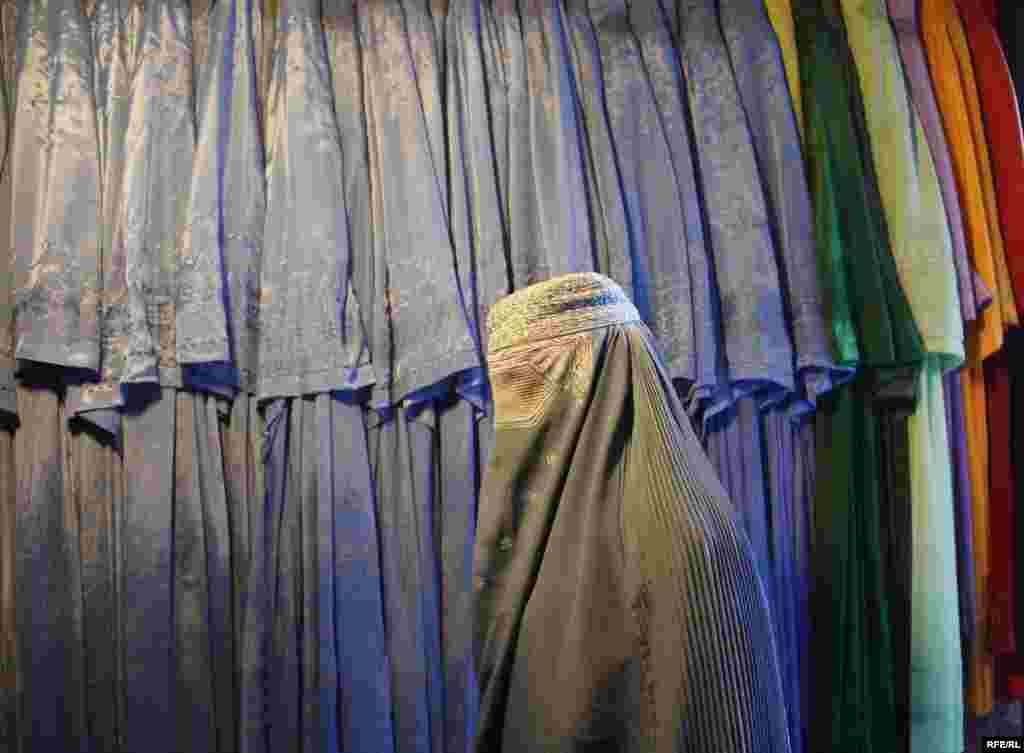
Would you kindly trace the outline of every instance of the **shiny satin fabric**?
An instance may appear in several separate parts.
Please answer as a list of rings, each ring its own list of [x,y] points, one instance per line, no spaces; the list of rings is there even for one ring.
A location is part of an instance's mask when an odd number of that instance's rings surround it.
[[[774,243],[790,336],[793,344],[795,372],[798,378],[795,412],[812,410],[818,396],[852,377],[852,370],[836,367],[827,332],[823,292],[816,265],[811,202],[801,152],[801,143],[786,85],[782,57],[767,15],[760,3],[752,4],[736,0],[719,0],[719,17],[749,128],[764,191]]]
[[[260,298],[260,282],[266,214],[264,143],[257,90],[256,33],[261,16],[255,2],[241,0],[217,3],[193,31],[196,62],[196,88],[197,140],[177,268],[176,353],[184,368],[190,385],[210,388],[229,387],[252,393],[257,387]],[[206,48],[216,51],[208,56]]]
[[[244,639],[241,656],[241,712],[240,751],[393,750],[389,657],[386,641],[378,538],[386,533],[377,514],[368,452],[366,410],[341,393],[272,401],[266,406],[263,442],[265,496],[260,497],[250,536],[251,565],[246,584]]]
[[[948,145],[945,136],[925,55],[919,23],[919,14],[916,0],[888,0],[889,13],[900,50],[901,58],[913,104],[929,146],[940,187],[953,249],[953,258],[956,268],[961,314],[964,322],[976,320],[978,311],[986,305],[991,296],[990,291],[975,291],[975,286],[983,284],[971,266],[967,249],[960,200],[954,179]]]
[[[191,15],[186,3],[124,4],[115,0],[99,0],[90,14],[95,51],[95,98],[99,127],[101,186],[100,254],[101,258],[102,335],[99,380],[76,387],[70,397],[70,410],[111,433],[118,422],[111,409],[124,405],[123,385],[148,383],[180,388],[182,381],[176,355],[175,305],[178,294],[178,252],[186,208],[182,198],[192,170],[191,158],[195,144]]]
[[[809,587],[811,576],[809,553],[810,517],[815,490],[815,461],[814,422],[809,416],[795,423],[784,407],[766,411],[760,418],[765,460],[773,586],[771,601],[772,613],[777,629],[781,673],[788,714],[791,748],[794,752],[806,750],[807,712],[808,697],[811,690],[808,684],[809,669],[807,651],[810,626],[808,604]]]
[[[16,95],[16,68],[17,52],[16,47],[17,3],[9,0],[0,4],[0,94],[0,128],[2,132],[0,142],[3,157],[0,163],[0,227],[10,227],[12,186],[11,173],[11,153]],[[16,411],[15,381],[14,291],[12,286],[13,260],[10,234],[0,235],[0,334],[0,414],[9,419]]]
[[[962,15],[977,78],[987,143],[990,148],[1000,227],[1003,234],[1010,292],[1019,309],[1024,303],[1024,250],[1021,246],[1023,228],[1017,207],[1021,194],[1019,185],[1024,174],[1024,140],[1018,103],[1009,70],[995,26],[995,5],[984,0],[957,3]],[[991,646],[995,654],[1011,654],[1017,651],[1014,607],[1013,528],[1015,485],[1021,483],[1018,472],[1016,479],[1010,449],[1011,421],[1011,370],[1015,365],[1005,347],[1003,352],[986,363],[986,384],[989,400],[991,535],[992,560],[991,583]]]
[[[493,105],[504,113],[505,135],[500,135],[498,163],[503,169],[501,184],[506,200],[513,284],[516,289],[554,275],[593,270],[597,266],[595,242],[588,209],[582,125],[575,101],[566,23],[561,3],[538,0],[498,0],[488,4],[500,54],[490,64],[505,80],[505,90],[493,90]]]
[[[847,34],[860,82],[883,210],[886,216],[893,258],[926,350],[947,366],[960,364],[964,356],[963,333],[949,232],[934,165],[918,116],[910,98],[895,36],[882,0],[871,0],[872,13],[865,13],[862,6],[848,0],[843,0],[842,5]]]
[[[478,694],[473,661],[473,627],[472,556],[481,465],[490,448],[486,415],[473,403],[460,397],[456,388],[381,415],[370,414],[368,437],[380,528],[381,570],[394,737],[395,751],[468,751],[472,744],[478,712]]]
[[[127,138],[133,101],[132,73],[135,58],[134,39],[143,21],[142,6],[131,7],[116,0],[100,0],[91,7],[90,21],[94,54],[94,93],[98,130],[100,185],[99,267],[102,277],[100,282],[103,304],[100,324],[102,332],[99,380],[72,388],[71,410],[110,432],[118,423],[112,409],[123,405],[121,379],[127,367],[127,354],[129,333],[126,267],[123,219]],[[140,137],[136,123],[135,138]]]
[[[789,751],[772,620],[750,546],[657,356],[652,337],[619,287],[597,275],[568,275],[527,288],[499,302],[491,311],[488,360],[495,399],[495,442],[482,485],[474,564],[478,666],[482,703],[475,751],[679,751],[686,750]]]
[[[809,750],[830,748],[885,751],[900,747],[901,729],[896,667],[906,656],[893,641],[893,607],[898,615],[910,597],[896,564],[906,560],[909,533],[899,537],[898,558],[885,553],[880,525],[886,510],[893,521],[909,518],[910,479],[899,472],[896,454],[883,455],[880,449],[884,437],[906,446],[908,413],[916,398],[915,364],[922,360],[922,343],[890,249],[889,230],[881,203],[861,91],[839,4],[830,0],[799,0],[794,7],[805,117],[805,155],[815,216],[815,234],[837,361],[862,367],[857,379],[827,395],[817,417],[817,479],[812,517],[814,536],[811,565],[809,658],[812,694],[806,714]]]
[[[497,299],[511,291],[512,281],[506,185],[502,185],[498,151],[506,122],[501,120],[499,99],[503,84],[492,62],[501,54],[489,2],[482,0],[450,0],[445,25],[445,116],[448,135],[445,154],[448,171],[450,225],[455,247],[461,288],[470,299],[465,302],[474,313],[475,334],[478,340],[482,337],[480,324],[486,320],[486,313]]]
[[[807,413],[813,410],[820,396],[852,377],[852,369],[835,365],[825,314],[825,297],[817,267],[812,208],[801,150],[801,142],[787,88],[782,56],[765,9],[730,0],[719,2],[719,17],[748,123],[765,195],[790,334],[793,342],[797,383],[794,395],[777,407],[743,399],[722,428],[708,432],[708,447],[714,449],[713,461],[742,516],[771,588],[772,613],[781,645],[788,646],[781,668],[793,750],[804,750],[802,668],[796,638],[808,616],[796,599],[807,576],[807,560],[799,561],[794,540],[800,533],[790,522],[799,515],[796,506],[809,500],[797,498],[794,474],[798,460],[792,440]],[[798,420],[793,426],[783,417],[788,414]]]
[[[14,431],[6,425],[0,432],[0,502],[3,506],[0,516],[0,743],[13,753],[21,753],[18,731],[19,706],[16,593],[16,553],[15,546],[16,518],[16,488]]]
[[[631,17],[636,18],[632,26],[641,48],[643,67],[647,72],[664,136],[670,151],[672,169],[678,189],[682,195],[681,204],[686,230],[685,251],[690,283],[689,300],[693,333],[691,374],[676,369],[674,351],[671,341],[665,343],[666,366],[675,380],[684,377],[688,380],[686,402],[693,409],[700,410],[719,389],[719,367],[723,347],[717,287],[696,162],[686,81],[683,65],[673,34],[678,20],[674,8],[665,3],[654,4],[630,3]],[[644,149],[638,141],[632,141],[636,149]],[[663,331],[666,326],[654,326],[654,330]]]
[[[450,224],[444,137],[443,61],[433,15],[424,3],[406,0],[384,3],[360,0],[355,5],[368,162],[369,208],[373,245],[353,251],[369,268],[362,278],[369,299],[360,304],[374,307],[365,313],[377,382],[374,407],[388,407],[461,371],[481,366],[473,290],[464,288],[455,265],[457,250],[466,248],[453,240]],[[540,236],[531,236],[530,243],[536,245]]]
[[[962,724],[963,702],[959,622],[956,616],[956,564],[951,472],[941,382],[942,370],[960,365],[964,356],[963,331],[950,236],[934,165],[919,118],[911,102],[895,36],[883,0],[873,0],[867,14],[864,5],[841,0],[846,31],[861,84],[876,173],[897,271],[928,355],[919,389],[920,402],[908,421],[912,524],[911,559],[915,576],[910,582],[909,615],[892,621],[895,629],[912,623],[909,656],[897,642],[894,666],[900,670],[910,664],[909,719],[911,750],[963,750]],[[904,699],[896,698],[901,727],[905,722]],[[891,606],[903,605],[900,597]]]
[[[984,713],[991,709],[994,701],[994,671],[987,632],[990,564],[988,507],[989,487],[987,407],[983,362],[1003,346],[1005,328],[1012,319],[1003,290],[1003,276],[1000,272],[1000,243],[997,219],[987,203],[991,192],[986,186],[987,172],[983,169],[988,149],[983,132],[973,116],[981,117],[977,102],[978,96],[961,19],[953,2],[946,0],[923,0],[920,8],[922,34],[957,179],[973,263],[988,288],[993,291],[994,299],[967,328],[967,365],[963,372],[962,385],[970,469],[973,536],[975,563],[976,625],[967,696],[971,712]],[[941,70],[957,70],[957,77],[937,75]]]
[[[131,400],[121,419],[119,447],[85,423],[69,423],[63,388],[26,377],[19,387],[19,404],[32,425],[14,433],[17,486],[17,610],[20,666],[37,668],[21,674],[21,714],[16,735],[24,750],[56,748],[78,750],[237,751],[234,606],[241,593],[233,568],[247,569],[233,545],[230,519],[241,509],[223,472],[228,466],[245,479],[244,469],[224,462],[239,439],[238,427],[225,428],[216,398],[198,397],[167,388],[151,391],[145,400]]]
[[[358,389],[374,382],[369,344],[351,279],[352,267],[342,180],[343,159],[333,104],[333,93],[319,3],[308,0],[282,0],[278,6],[266,116],[266,219],[260,285],[258,394],[263,398],[298,395],[336,389]]]
[[[996,194],[995,174],[992,162],[998,155],[990,144],[985,128],[982,102],[983,90],[979,88],[982,78],[977,75],[975,68],[986,64],[980,53],[971,53],[972,42],[966,24],[967,18],[954,1],[949,10],[947,27],[957,62],[974,139],[975,153],[981,180],[984,207],[992,241],[996,275],[998,288],[994,289],[995,302],[1002,307],[1004,322],[1008,325],[1019,325],[1020,321],[1013,290],[1002,228],[1000,224],[998,201]],[[990,73],[983,77],[989,79]],[[979,56],[975,63],[975,54]]]
[[[13,248],[16,322],[16,357],[55,364],[95,373],[99,367],[100,345],[99,215],[100,199],[97,122],[93,91],[93,56],[89,23],[78,0],[41,1],[25,4],[18,16],[18,93],[11,145],[11,175],[19,190],[13,193],[11,215],[22,219],[10,227]]]
[[[697,200],[692,167],[687,161],[678,172],[671,138],[682,139],[682,149],[690,148],[684,120],[666,120],[660,108],[658,89],[664,99],[675,97],[675,113],[682,115],[680,80],[672,66],[671,38],[658,4],[578,0],[564,4],[566,29],[586,137],[587,178],[593,183],[589,193],[598,270],[615,278],[626,288],[659,342],[671,375],[696,385],[698,357],[695,330],[694,286],[689,261],[690,254],[706,254],[702,228],[685,206]]]
[[[1024,254],[1021,218],[1016,210],[1024,196],[1021,192],[1021,176],[1024,171],[1024,138],[1021,134],[1021,118],[1020,107],[1006,56],[995,27],[996,15],[994,0],[969,0],[956,3],[963,15],[976,71],[988,143],[992,156],[992,168],[999,214],[999,223],[1004,241],[1011,286],[1018,309],[1024,305]]]
[[[723,347],[719,365],[722,393],[712,398],[707,417],[741,395],[756,392],[772,394],[786,393],[794,390],[793,345],[787,326],[779,269],[755,153],[736,80],[717,14],[717,4],[708,0],[679,0],[676,4],[678,31],[676,43],[685,74],[694,138],[698,174],[718,292],[718,309]]]
[[[798,129],[802,132],[804,122],[802,100],[800,84],[799,58],[796,46],[793,13],[791,0],[765,0],[765,7],[776,35],[785,67],[787,82]]]
[[[961,639],[961,653],[965,658],[971,655],[975,633],[976,596],[975,590],[973,528],[971,504],[972,492],[967,444],[962,383],[963,379],[962,372],[953,372],[944,377],[944,398],[947,414],[947,435],[949,439],[953,480],[955,528],[957,552],[957,578]]]

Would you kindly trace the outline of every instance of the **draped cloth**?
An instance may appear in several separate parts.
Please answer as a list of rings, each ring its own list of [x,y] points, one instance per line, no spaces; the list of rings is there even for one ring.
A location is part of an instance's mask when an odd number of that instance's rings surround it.
[[[894,639],[911,623],[909,653],[905,641],[894,640],[896,677],[911,665],[909,700],[904,689],[897,686],[897,735],[904,739],[909,720],[911,751],[938,750],[957,753],[963,749],[961,669],[951,471],[941,382],[943,369],[959,366],[964,357],[963,330],[951,241],[940,186],[923,128],[912,102],[896,39],[883,0],[874,0],[866,4],[841,0],[846,29],[859,80],[881,202],[887,220],[893,260],[927,354],[918,390],[920,399],[908,422],[910,483],[910,557],[903,553],[894,558],[898,564],[910,561],[914,578],[907,578],[905,565],[894,568],[910,586],[908,611],[904,595],[891,602]],[[890,449],[882,455],[889,460],[899,455]]]
[[[244,644],[241,654],[241,751],[392,750],[389,666],[385,650],[377,519],[371,474],[364,409],[342,393],[272,401],[265,409],[263,457],[266,493],[258,515],[252,518],[250,566],[244,608]]]
[[[789,751],[772,622],[749,543],[735,520],[723,488],[698,443],[638,313],[617,284],[595,274],[561,276],[518,292],[495,304],[488,321],[489,364],[495,400],[495,446],[483,481],[474,563],[477,612],[477,662],[482,699],[476,751],[600,750],[684,750]]]
[[[24,422],[14,435],[16,489],[15,538],[18,645],[19,673],[22,713],[14,741],[27,750],[55,748],[70,750],[236,751],[236,606],[244,587],[244,531],[249,528],[248,498],[259,480],[250,447],[258,434],[254,414],[239,411],[227,421],[218,399],[162,388],[129,403],[120,419],[120,446],[114,446],[108,435],[67,419],[66,389],[43,372],[23,376],[17,398]]]
[[[893,612],[906,614],[910,597],[904,572],[909,558],[910,478],[900,471],[898,453],[880,449],[908,446],[908,414],[917,394],[916,365],[922,358],[922,344],[890,245],[889,230],[879,194],[860,87],[839,4],[831,0],[797,0],[794,11],[805,118],[805,156],[815,218],[815,236],[833,346],[840,364],[862,367],[857,379],[824,397],[816,429],[818,469],[813,517],[810,657],[814,674],[810,681],[813,692],[807,716],[809,748],[889,751],[900,747],[897,703],[909,699],[895,667],[907,661],[906,642],[893,633]],[[887,547],[879,529],[882,519],[897,525],[896,547]]]

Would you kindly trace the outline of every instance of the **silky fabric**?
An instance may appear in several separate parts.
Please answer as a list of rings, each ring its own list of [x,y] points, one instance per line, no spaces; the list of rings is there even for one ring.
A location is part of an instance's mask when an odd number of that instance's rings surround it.
[[[990,452],[989,505],[991,566],[989,604],[989,633],[991,649],[997,655],[1013,654],[1017,651],[1016,640],[1014,595],[1014,565],[1016,550],[1014,542],[1015,494],[1015,475],[1012,460],[1011,433],[1012,410],[1011,405],[1011,365],[1008,343],[1002,351],[988,360],[985,365]]]
[[[498,129],[497,160],[508,228],[513,288],[519,288],[553,275],[594,270],[596,265],[594,241],[588,211],[581,122],[577,109],[569,59],[570,52],[561,5],[538,0],[499,0],[487,4],[497,52],[487,63],[493,75],[501,77],[505,86],[492,90],[491,106]]]
[[[784,409],[768,410],[760,417],[766,476],[773,584],[771,598],[772,613],[777,629],[781,673],[788,713],[791,750],[805,750],[805,718],[808,688],[807,683],[806,641],[808,632],[807,587],[809,576],[807,553],[807,524],[810,502],[814,492],[813,477],[805,472],[814,466],[814,444],[806,442],[806,435],[813,430],[813,421],[806,417],[795,423]]]
[[[993,255],[998,288],[993,290],[996,304],[1002,307],[1004,321],[1011,326],[1020,324],[1011,282],[1004,240],[1000,224],[994,172],[992,164],[993,156],[984,125],[983,107],[981,101],[983,95],[975,68],[985,64],[982,59],[975,64],[971,50],[971,43],[964,17],[954,2],[948,16],[950,22],[947,28],[959,69],[971,128],[974,134],[975,152],[979,170],[985,211],[993,247]]]
[[[675,10],[679,32],[676,42],[685,75],[686,89],[692,119],[698,178],[708,226],[708,239],[717,287],[722,345],[720,360],[720,394],[712,398],[704,414],[707,419],[744,394],[759,393],[774,396],[794,390],[793,345],[788,329],[779,269],[769,224],[769,217],[748,123],[718,16],[716,3],[706,0],[678,0]]]
[[[673,5],[663,2],[658,4],[629,4],[631,28],[640,45],[642,68],[646,73],[657,108],[659,124],[671,154],[671,166],[681,201],[681,209],[686,228],[685,252],[690,281],[689,304],[692,309],[693,345],[692,375],[677,371],[668,352],[670,374],[676,379],[684,377],[686,403],[696,412],[700,412],[719,388],[720,373],[719,365],[723,350],[719,296],[698,176],[692,129],[688,124],[692,122],[683,63],[672,31],[678,32],[678,18]],[[667,327],[661,326],[657,330],[663,333]],[[635,138],[632,145],[641,148]]]
[[[576,0],[565,4],[566,33],[571,42],[573,69],[587,140],[587,174],[594,186],[589,192],[598,271],[613,277],[627,290],[657,338],[671,375],[692,384],[697,382],[697,344],[694,337],[694,288],[689,261],[690,255],[706,253],[703,231],[685,205],[696,200],[695,176],[687,163],[678,171],[673,153],[690,147],[683,123],[666,120],[659,103],[675,95],[677,112],[681,105],[682,91],[670,61],[671,38],[658,4]],[[674,149],[673,140],[683,143]]]
[[[780,50],[763,6],[725,0],[718,4],[720,22],[757,159],[778,266],[788,326],[794,353],[795,393],[787,402],[788,411],[797,415],[814,409],[819,396],[852,377],[852,369],[836,367],[828,334],[823,292],[817,267],[810,196],[801,153],[801,143],[785,81],[785,71]],[[712,460],[741,515],[766,582],[780,586],[768,589],[779,643],[798,633],[803,616],[792,601],[797,589],[795,549],[789,545],[795,532],[786,522],[793,514],[792,468],[781,463],[796,463],[796,457],[771,441],[758,414],[764,407],[758,398],[742,398],[719,426],[709,426],[708,441]],[[793,750],[802,750],[800,667],[794,638],[781,666]],[[791,438],[789,426],[778,426],[781,416],[775,416],[776,442]],[[776,463],[768,460],[776,452]]]
[[[985,290],[976,295],[975,284],[981,285],[981,281],[972,268],[966,244],[962,214],[949,152],[926,60],[919,24],[918,3],[914,0],[889,0],[888,7],[899,49],[910,95],[930,150],[946,213],[957,277],[961,314],[964,321],[974,321],[979,309],[985,305]]]
[[[1024,223],[1015,210],[1024,198],[1021,186],[1021,177],[1024,173],[1024,151],[1019,104],[1007,61],[996,28],[996,7],[994,0],[966,0],[957,4],[962,12],[977,76],[986,133],[991,152],[999,215],[1012,290],[1018,310],[1024,303]]]
[[[250,535],[251,566],[246,585],[241,708],[242,722],[240,751],[392,750],[392,731],[389,660],[386,648],[377,518],[367,444],[366,412],[352,397],[339,393],[273,401],[265,407],[263,458],[266,490]]]
[[[1024,79],[1022,75],[1021,56],[1024,52],[1024,47],[1020,43],[1023,18],[1020,6],[1006,2],[998,2],[998,20],[999,34],[1007,52],[1007,60],[1016,90],[1018,104],[1024,88]],[[1024,457],[1022,452],[1024,437],[1024,371],[1020,366],[1020,358],[1024,351],[1019,336],[1013,336],[1011,351],[1018,354],[1016,359],[1010,357],[1014,367],[1011,374],[1012,391],[1011,408],[1013,412],[1011,446],[1014,450],[1014,468],[1021,468]],[[1024,557],[1019,556],[1015,559],[1017,568],[1015,574],[1017,621],[1017,641],[1020,646],[1024,636]],[[1015,538],[1018,552],[1024,537],[1024,514],[1016,514]],[[1024,511],[1024,481],[1018,476],[1016,503],[1018,510]]]
[[[1009,355],[1015,366],[1011,373],[1011,408],[1012,414],[1010,443],[1013,467],[1017,469],[1024,468],[1024,370],[1019,366],[1024,355],[1024,336],[1018,331],[1011,334],[1011,341]],[[1016,485],[1015,510],[1015,595],[1017,642],[1018,647],[1024,644],[1024,581],[1024,558],[1021,554],[1020,542],[1024,541],[1024,480]]]
[[[958,365],[964,354],[963,337],[951,243],[933,161],[918,117],[910,99],[895,37],[881,0],[872,0],[874,11],[868,14],[848,0],[843,0],[842,5],[847,33],[860,81],[881,199],[886,216],[893,258],[927,351],[936,356],[939,365]]]
[[[1019,237],[1021,233],[1014,208],[1024,161],[1024,140],[1016,97],[994,22],[995,5],[985,2],[959,2],[974,63],[987,141],[992,157],[992,169],[997,193],[1000,228],[1004,238],[1010,297],[1018,302],[1024,300],[1024,262]],[[990,520],[992,565],[991,574],[991,650],[997,654],[1008,654],[1016,651],[1012,538],[1014,509],[1015,479],[1009,450],[1010,430],[1010,363],[1004,352],[989,360],[985,367],[988,401],[990,444]]]
[[[465,244],[453,241],[446,178],[443,40],[438,39],[435,18],[427,4],[406,0],[384,3],[360,0],[355,4],[366,141],[370,213],[360,221],[372,222],[371,247],[352,247],[351,256],[373,266],[355,280],[370,290],[359,290],[376,379],[374,406],[386,408],[461,371],[480,366],[479,328],[472,290],[464,287],[465,264],[456,263],[456,253],[465,253]],[[532,241],[553,227],[557,218],[550,216],[542,226],[525,229]],[[575,248],[572,238],[559,238],[557,248]],[[552,207],[561,205],[552,197]]]
[[[12,200],[12,216],[22,218],[11,226],[15,296],[17,357],[85,370],[94,377],[99,365],[100,349],[99,228],[100,196],[97,123],[95,104],[91,31],[81,3],[70,0],[55,3],[35,2],[23,6],[18,16],[17,68],[18,90],[10,152],[12,181],[19,187]]]
[[[105,0],[93,4],[89,18],[94,52],[93,89],[97,120],[100,222],[98,244],[100,278],[98,282],[103,305],[100,316],[101,333],[99,379],[73,388],[70,397],[72,411],[112,433],[118,423],[113,408],[123,405],[121,378],[127,370],[129,343],[127,261],[122,210],[129,206],[123,200],[125,186],[126,152],[134,91],[132,72],[135,66],[134,40],[143,20],[142,6],[126,9],[116,0]],[[140,138],[137,123],[134,138]]]
[[[961,372],[951,372],[944,377],[945,402],[947,413],[947,432],[949,439],[953,479],[955,528],[957,547],[957,577],[962,654],[965,658],[970,656],[973,648],[976,606],[973,533],[971,504],[972,490],[970,477]]]
[[[10,236],[0,235],[0,745],[16,753],[21,751],[17,729],[19,704],[18,689],[16,589],[16,490],[14,429],[17,424],[17,395],[14,377],[15,372],[11,275]],[[9,152],[13,121],[13,107],[15,99],[16,23],[17,4],[13,2],[0,3],[0,120],[4,158],[0,169],[0,224],[9,225],[11,198],[11,176]]]
[[[786,87],[782,59],[767,16],[758,2],[754,7],[738,0],[720,0],[719,17],[749,127],[765,197],[779,271],[789,332],[793,345],[797,397],[795,411],[809,410],[815,405],[817,396],[852,377],[852,371],[836,367],[828,337],[821,281],[817,273],[811,203],[801,152],[801,145]]]
[[[0,663],[0,741],[7,749],[17,753],[21,750],[18,732],[18,684],[15,563],[16,493],[14,434],[10,427],[5,426],[0,432],[0,501],[3,505],[0,521]]]
[[[281,0],[277,9],[271,77],[268,86],[266,120],[266,212],[260,287],[258,392],[262,398],[320,392],[335,389],[359,389],[375,382],[370,360],[370,346],[363,324],[360,302],[353,291],[351,257],[342,183],[342,152],[333,106],[333,92],[319,4],[304,0]],[[309,152],[316,151],[318,159],[308,159]]]
[[[85,424],[68,424],[63,388],[29,374],[19,388],[19,403],[33,420],[34,430],[15,433],[17,468],[17,609],[19,624],[19,664],[43,668],[43,674],[22,675],[24,692],[17,734],[25,750],[51,745],[79,750],[177,750],[196,747],[213,751],[237,750],[233,603],[238,597],[232,566],[246,567],[232,553],[228,485],[223,474],[225,442],[217,400],[165,388],[131,400],[121,419],[121,447],[115,447],[106,433],[95,433]],[[39,598],[37,590],[56,577],[62,585],[49,600]]]
[[[10,222],[12,180],[10,150],[12,143],[17,76],[16,69],[16,32],[18,6],[14,1],[0,3],[0,33],[3,39],[0,47],[0,95],[2,99],[2,112],[0,116],[1,140],[4,157],[0,169],[0,219],[6,227]],[[13,261],[11,237],[3,234],[0,244],[0,411],[7,418],[16,411],[16,398],[14,378],[15,369],[14,304],[12,283]]]
[[[952,6],[944,0],[922,0],[919,9],[919,23],[937,103],[942,120],[960,198],[968,250],[975,269],[986,287],[996,296],[999,289],[996,277],[993,242],[985,208],[980,170],[974,142],[978,135],[972,129],[968,114],[965,89],[967,85],[961,76],[941,75],[945,71],[959,70],[948,27],[959,21]],[[977,363],[1001,347],[1003,338],[1004,314],[1000,299],[980,311],[977,321],[967,326],[967,356],[970,361]]]
[[[368,435],[380,526],[383,609],[390,674],[394,751],[466,751],[471,748],[478,714],[478,692],[473,660],[472,556],[481,463],[490,445],[482,428],[486,419],[479,406],[459,396],[463,389],[457,384],[427,400],[405,404],[395,410],[373,418]]]
[[[893,642],[891,612],[910,600],[898,563],[905,561],[910,532],[894,532],[905,556],[895,559],[884,550],[879,525],[885,510],[892,521],[908,520],[909,478],[899,472],[896,457],[879,453],[884,436],[906,445],[908,416],[916,397],[915,365],[923,358],[922,340],[903,291],[889,242],[889,231],[881,204],[858,78],[838,3],[803,0],[794,6],[805,116],[805,155],[815,215],[815,235],[837,362],[863,366],[858,379],[825,397],[816,428],[818,474],[812,520],[814,535],[810,613],[814,631],[809,638],[812,695],[807,714],[809,749],[889,750],[900,748],[901,691],[896,673],[902,644]]]
[[[975,128],[969,103],[974,85],[964,55],[965,42],[962,23],[954,5],[946,0],[923,0],[920,9],[922,34],[960,193],[970,253],[977,272],[994,295],[993,303],[980,312],[978,319],[967,326],[967,363],[961,375],[969,457],[976,589],[975,637],[967,699],[971,711],[983,714],[990,710],[994,701],[994,678],[987,626],[989,615],[988,601],[990,565],[988,508],[989,488],[987,415],[983,361],[1001,348],[1009,318],[998,272],[998,250],[994,233],[999,231],[990,220],[984,187],[985,175],[981,168],[984,133]],[[957,77],[941,74],[952,69],[960,72]],[[977,92],[974,88],[972,100],[977,101]],[[959,59],[956,42],[961,42]]]
[[[730,503],[700,447],[637,312],[615,283],[596,275],[568,275],[522,290],[498,303],[490,313],[488,361],[495,401],[495,446],[483,481],[474,562],[477,614],[477,655],[482,701],[476,751],[591,750],[690,750],[789,751],[772,624],[749,544],[733,518]]]
[[[503,84],[495,68],[486,62],[499,54],[498,41],[487,3],[476,0],[459,0],[447,3],[448,11],[445,23],[445,119],[448,135],[445,154],[449,172],[450,200],[450,224],[463,294],[471,298],[464,303],[474,312],[474,322],[484,322],[490,306],[500,297],[511,291],[510,233],[505,210],[506,195],[498,165],[499,128],[503,125],[490,103]],[[335,101],[342,101],[350,95],[346,92]]]
[[[1015,208],[1021,194],[1018,185],[1024,173],[1024,145],[1019,108],[1009,71],[994,24],[995,3],[973,1],[959,3],[976,71],[987,140],[992,156],[992,166],[997,194],[999,216],[1010,280],[1011,293],[1018,305],[1024,301],[1024,250],[1021,246],[1022,227]],[[1010,452],[1011,388],[1010,370],[1014,365],[1003,352],[986,362],[990,438],[991,572],[991,649],[999,655],[1016,652],[1013,529],[1015,486],[1020,480],[1015,475]]]
[[[951,476],[941,384],[942,369],[959,365],[964,355],[963,332],[951,243],[937,176],[919,118],[912,106],[895,36],[881,0],[873,0],[873,11],[865,14],[863,6],[843,0],[842,6],[847,34],[860,80],[883,209],[886,214],[893,258],[928,355],[921,387],[921,399],[908,424],[912,519],[911,538],[913,573],[909,614],[901,620],[894,611],[893,626],[914,625],[909,657],[896,642],[895,667],[912,666],[909,718],[912,750],[942,750],[956,753],[963,749],[960,635],[955,603],[951,607],[948,596],[957,594]]]
[[[792,5],[791,0],[765,0],[765,7],[776,35],[785,67],[787,82],[798,129],[802,131],[804,122],[800,81],[799,56],[797,50]]]
[[[214,4],[201,20],[193,22],[197,122],[196,150],[187,197],[187,216],[182,232],[178,268],[178,303],[175,311],[176,353],[190,385],[205,389],[232,388],[250,392],[257,388],[260,281],[266,214],[265,162],[256,73],[257,26],[261,17],[254,2],[236,0]]]

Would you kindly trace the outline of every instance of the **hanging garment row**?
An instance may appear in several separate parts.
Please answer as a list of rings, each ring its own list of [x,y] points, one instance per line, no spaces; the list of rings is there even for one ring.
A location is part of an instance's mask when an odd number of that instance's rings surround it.
[[[466,751],[477,724],[471,568],[481,471],[494,443],[484,320],[503,295],[564,273],[599,271],[620,283],[652,331],[666,368],[737,511],[769,594],[792,750],[965,751],[964,715],[984,717],[1024,688],[1016,655],[1024,596],[1013,468],[1023,445],[1020,309],[1024,302],[1023,216],[1014,211],[1024,166],[1019,109],[1002,45],[1014,46],[1014,9],[985,0],[307,0],[8,0],[0,3],[4,116],[0,277],[0,491],[0,657],[4,735],[23,750],[279,750]]]

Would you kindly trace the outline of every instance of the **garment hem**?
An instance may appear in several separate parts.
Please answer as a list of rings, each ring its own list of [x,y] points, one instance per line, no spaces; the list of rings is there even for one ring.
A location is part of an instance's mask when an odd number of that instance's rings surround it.
[[[260,401],[339,391],[355,391],[373,385],[376,379],[372,364],[367,363],[355,366],[330,368],[298,375],[282,377],[260,382],[257,394]],[[336,374],[348,371],[348,379],[339,379]]]

